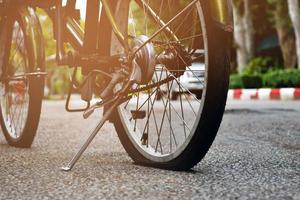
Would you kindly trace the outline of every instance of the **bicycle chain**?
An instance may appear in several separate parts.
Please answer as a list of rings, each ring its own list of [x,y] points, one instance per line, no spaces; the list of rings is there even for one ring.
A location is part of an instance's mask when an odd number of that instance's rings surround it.
[[[162,85],[169,82],[170,81],[174,80],[176,78],[174,77],[169,76],[168,78],[167,76],[167,78],[152,84],[147,85],[143,87],[132,90],[129,90],[128,93],[135,93],[150,90],[148,89],[154,88],[160,85]]]

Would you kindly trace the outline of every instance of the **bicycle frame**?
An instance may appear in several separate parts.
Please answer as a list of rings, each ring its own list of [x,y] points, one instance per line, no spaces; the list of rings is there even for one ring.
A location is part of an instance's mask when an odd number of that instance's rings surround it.
[[[125,54],[129,54],[129,47],[127,41],[128,36],[123,34],[118,26],[113,13],[117,1],[110,2],[107,0],[101,0],[102,7],[100,12],[100,0],[92,0],[87,2],[85,33],[83,32],[78,24],[75,20],[69,17],[66,18],[66,28],[67,29],[63,30],[62,25],[62,11],[61,2],[56,5],[56,15],[55,20],[57,25],[56,29],[57,43],[57,60],[59,64],[66,64],[67,58],[64,57],[62,35],[64,31],[68,36],[69,41],[73,46],[83,50],[84,53],[95,53],[97,46],[101,49],[101,46],[107,46],[101,44],[106,42],[103,41],[110,41],[111,31],[113,31],[116,37],[121,44],[125,50]],[[164,30],[176,40],[178,40],[174,33],[170,30],[164,22],[160,20],[153,10],[152,11],[148,6],[148,10],[150,11],[150,16],[155,20],[159,22],[162,27],[160,31]],[[75,0],[69,0],[66,6],[67,10],[75,9]],[[140,5],[145,5],[144,0],[135,0]],[[95,30],[95,24],[100,24],[96,32]],[[103,28],[104,33],[100,34],[99,31],[100,28]],[[108,64],[107,60],[103,59],[102,62]],[[100,37],[98,43],[97,40],[98,34]],[[101,52],[106,51],[102,48]],[[135,54],[143,45],[134,53]],[[98,14],[101,13],[101,16]],[[98,20],[100,16],[100,20]]]
[[[66,40],[80,53],[86,55],[96,53],[98,47],[100,47],[99,49],[103,55],[110,56],[106,53],[105,53],[103,48],[101,50],[101,46],[108,46],[106,45],[101,45],[102,41],[109,41],[111,36],[111,30],[110,26],[114,27],[116,35],[119,40],[127,50],[128,48],[124,42],[124,37],[118,29],[114,18],[112,14],[112,10],[107,3],[102,3],[102,8],[105,12],[100,11],[100,1],[94,0],[87,1],[85,31],[83,31],[77,22],[72,16],[68,16],[68,11],[75,11],[75,0],[68,0],[65,9],[67,12],[64,13],[61,5],[61,1],[56,4],[55,18],[54,20],[56,23],[55,31],[57,39],[57,60],[59,64],[66,64],[70,65],[72,61],[64,51],[63,48],[63,43],[65,42],[63,36],[66,36]],[[109,60],[107,57],[99,60],[107,64]],[[92,63],[84,63],[80,62],[83,68]],[[99,34],[101,26],[104,30],[105,34]],[[106,23],[109,19],[110,24]],[[65,21],[62,20],[65,15]],[[102,13],[100,18],[99,13]],[[98,26],[95,28],[95,24]]]

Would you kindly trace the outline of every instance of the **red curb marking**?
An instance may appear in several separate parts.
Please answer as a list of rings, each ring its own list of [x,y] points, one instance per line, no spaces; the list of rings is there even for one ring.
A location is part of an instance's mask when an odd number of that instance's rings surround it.
[[[294,95],[294,99],[299,100],[300,100],[300,88],[295,88]]]
[[[271,89],[269,95],[269,100],[281,100],[281,88],[277,88],[275,89]],[[233,99],[241,100],[241,97],[244,92],[243,91],[245,90],[241,89],[232,89]],[[300,88],[294,88],[293,99],[296,100],[300,100]],[[260,93],[257,89],[255,94],[249,94],[248,98],[250,97],[251,100],[259,100],[260,98]]]
[[[251,95],[250,99],[255,100],[259,99],[258,98],[258,90],[255,91],[257,92],[253,95]]]
[[[235,90],[234,90],[233,94],[233,98],[236,99],[240,99],[240,98],[242,94],[242,89],[237,89]]]
[[[270,93],[270,99],[275,100],[279,100],[280,98],[280,89],[272,89]]]

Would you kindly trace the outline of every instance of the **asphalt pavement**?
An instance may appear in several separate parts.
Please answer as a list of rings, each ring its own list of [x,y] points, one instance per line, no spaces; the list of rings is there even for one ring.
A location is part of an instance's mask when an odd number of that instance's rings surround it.
[[[19,149],[8,146],[0,133],[0,199],[159,199],[281,199],[300,199],[300,102],[286,101],[229,101],[220,130],[214,143],[204,159],[189,172],[176,172],[145,167],[134,165],[119,142],[112,124],[106,124],[100,133],[71,172],[63,172],[59,169],[71,158],[95,125],[100,113],[96,113],[89,120],[83,120],[81,114],[67,113],[64,109],[64,101],[45,101],[43,107],[38,134],[31,149]]]

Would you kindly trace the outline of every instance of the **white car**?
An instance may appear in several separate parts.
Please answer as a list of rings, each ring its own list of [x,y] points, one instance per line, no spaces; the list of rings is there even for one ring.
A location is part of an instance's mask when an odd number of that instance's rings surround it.
[[[180,93],[185,93],[189,94],[192,93],[198,98],[196,99],[201,99],[205,81],[205,64],[200,62],[194,62],[191,66],[187,67],[183,75],[174,80],[171,89],[171,99],[175,101],[178,97]],[[155,80],[159,79],[163,80],[162,79],[166,78],[168,73],[160,66],[156,66],[156,74],[154,78]],[[160,92],[163,93],[167,93],[168,91],[168,84],[165,84],[160,87]],[[160,99],[162,94],[158,94],[158,99]],[[170,84],[169,82],[169,88],[170,86],[171,82]]]

